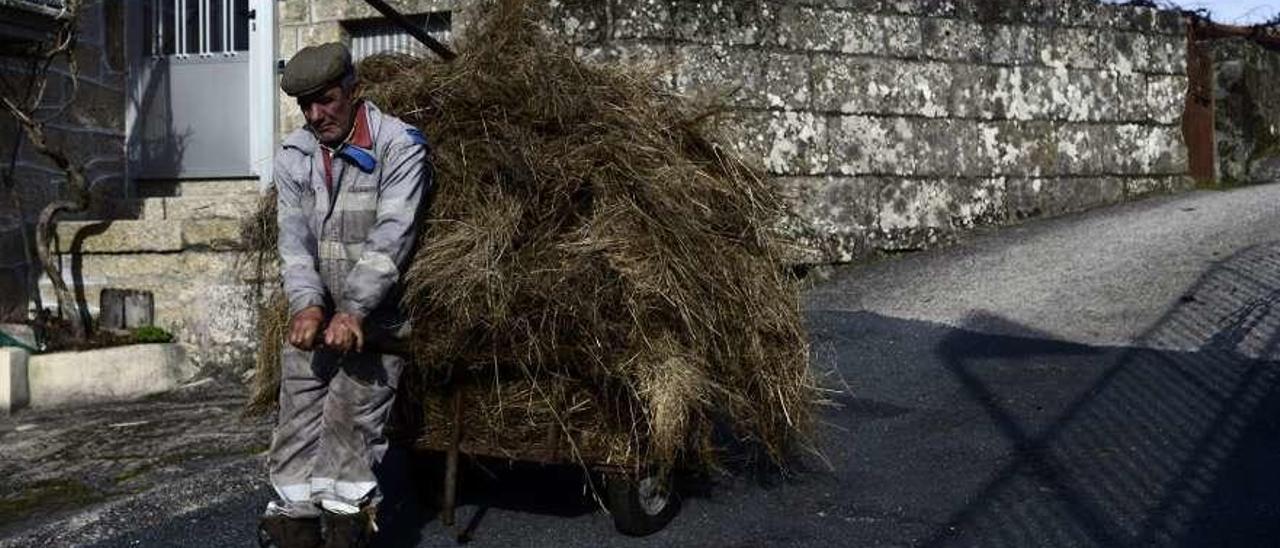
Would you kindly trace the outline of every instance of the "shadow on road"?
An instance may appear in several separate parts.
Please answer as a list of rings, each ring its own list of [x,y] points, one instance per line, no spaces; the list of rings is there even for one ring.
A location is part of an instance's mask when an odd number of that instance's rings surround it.
[[[1030,333],[1026,336],[986,335],[957,330],[935,347],[940,359],[1013,447],[1012,460],[1000,468],[977,494],[923,544],[996,546],[1269,545],[1280,536],[1280,364],[1273,361],[1280,341],[1280,244],[1251,248],[1213,266],[1141,340],[1142,346],[1183,350],[1125,349],[1093,366],[1054,363],[1051,355],[1066,352],[1090,353],[1089,348],[1053,342]],[[1013,333],[1021,329],[988,315],[971,318],[986,331]],[[1060,383],[1056,390],[1037,390],[1043,383]]]

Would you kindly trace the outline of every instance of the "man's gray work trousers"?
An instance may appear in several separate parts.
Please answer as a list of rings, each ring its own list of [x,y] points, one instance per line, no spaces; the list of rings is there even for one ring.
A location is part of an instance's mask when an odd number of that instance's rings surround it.
[[[326,351],[304,352],[286,343],[282,358],[279,417],[269,454],[270,480],[285,505],[277,510],[295,517],[316,516],[321,506],[350,509],[377,502],[378,492],[374,469],[382,460],[388,444],[383,432],[405,359],[397,356],[364,352],[343,355]]]

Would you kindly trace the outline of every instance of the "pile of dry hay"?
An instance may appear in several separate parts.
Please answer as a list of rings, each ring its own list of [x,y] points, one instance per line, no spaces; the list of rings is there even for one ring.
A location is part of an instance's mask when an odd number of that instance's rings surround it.
[[[437,192],[406,280],[404,303],[413,320],[414,391],[427,410],[427,436],[440,437],[445,413],[438,381],[447,375],[471,386],[463,423],[469,441],[514,456],[548,442],[547,427],[557,428],[585,461],[646,466],[712,466],[720,460],[712,431],[726,430],[781,464],[811,430],[816,396],[796,285],[780,259],[783,243],[776,232],[784,208],[775,188],[715,143],[717,112],[661,88],[651,73],[583,63],[572,49],[539,29],[540,11],[521,1],[505,0],[492,6],[451,64],[391,55],[365,60],[358,69],[367,95],[381,108],[422,129],[433,142]],[[263,293],[264,313],[256,403],[269,405],[275,396],[281,335],[286,320],[278,290]],[[273,254],[274,204],[266,203],[258,218],[253,246]]]

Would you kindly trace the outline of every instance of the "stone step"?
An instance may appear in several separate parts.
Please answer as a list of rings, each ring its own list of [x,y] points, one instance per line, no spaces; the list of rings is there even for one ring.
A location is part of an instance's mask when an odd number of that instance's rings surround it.
[[[247,194],[238,193],[218,196],[210,195],[165,196],[136,199],[117,199],[106,202],[101,209],[103,218],[114,220],[153,220],[190,219],[195,220],[240,219],[246,218],[256,210],[259,199],[257,193]],[[89,220],[97,218],[92,215],[75,220]]]
[[[238,220],[248,217],[257,209],[259,196],[255,194],[235,194],[223,196],[211,196],[197,195],[170,197],[152,197],[143,200],[140,219],[147,220]]]
[[[228,179],[222,180],[141,180],[137,182],[138,195],[143,198],[156,197],[201,196],[257,195],[259,184],[258,179]]]
[[[188,250],[231,251],[239,248],[241,237],[241,222],[233,219],[195,219],[147,220],[79,221],[57,223],[57,252],[62,253],[158,253]]]

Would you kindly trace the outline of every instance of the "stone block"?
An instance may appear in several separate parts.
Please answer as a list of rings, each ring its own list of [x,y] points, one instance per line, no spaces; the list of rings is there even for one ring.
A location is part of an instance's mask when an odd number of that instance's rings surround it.
[[[776,34],[769,45],[805,51],[834,52],[849,54],[883,54],[885,39],[883,18],[858,14],[852,12],[824,9],[805,6],[791,6],[782,8],[779,13]]]
[[[655,80],[670,90],[675,91],[675,79],[680,65],[672,47],[662,44],[624,40],[616,40],[585,45],[575,47],[577,55],[586,62],[604,65],[622,65],[628,70],[652,75]]]
[[[1116,81],[1114,74],[1108,71],[1084,70],[1070,70],[1067,79],[1069,88],[1066,92],[1065,114],[1062,118],[1076,122],[1114,120],[1118,113]]]
[[[1187,99],[1188,78],[1183,76],[1148,75],[1146,79],[1146,92],[1145,103],[1147,107],[1146,120],[1159,124],[1175,124],[1181,122]]]
[[[1046,103],[1046,88],[1041,85],[1040,77],[1048,73],[1049,69],[1026,67],[1001,67],[974,65],[957,65],[951,67],[956,79],[950,90],[949,109],[954,116],[987,120],[1022,120],[1043,119],[1050,115]]]
[[[1120,173],[1160,175],[1185,175],[1187,171],[1187,153],[1180,127],[1144,124],[1121,124],[1116,127],[1117,138],[1115,144],[1116,162],[1121,168]]]
[[[1056,120],[1068,120],[1075,107],[1074,102],[1079,100],[1082,94],[1087,91],[1071,85],[1071,71],[1063,66],[1058,66],[1035,71],[1037,85],[1043,95],[1045,119]]]
[[[899,179],[882,186],[879,196],[878,227],[887,231],[902,229],[937,228],[950,229],[949,205],[951,201],[949,184],[945,180]]]
[[[306,0],[283,0],[278,3],[278,11],[281,24],[294,24],[310,22],[310,6],[313,2]]]
[[[1073,178],[1056,177],[1052,178],[1025,178],[1010,179],[1007,187],[1009,219],[1024,219],[1034,217],[1059,215],[1117,203],[1123,200],[1125,193],[1125,184],[1123,179],[1107,177],[1093,177]]]
[[[18,348],[8,347],[0,347],[0,414],[7,414],[27,406],[30,402],[30,394],[28,380],[28,363],[29,355],[27,351]]]
[[[1057,152],[1054,168],[1050,173],[1058,175],[1085,175],[1097,173],[1098,165],[1102,164],[1101,155],[1105,153],[1094,140],[1095,134],[1087,124],[1064,123],[1056,128],[1055,137]]]
[[[883,109],[884,99],[892,90],[892,83],[882,79],[885,73],[884,65],[890,61],[880,59],[832,54],[813,54],[810,75],[812,85],[813,107],[817,111],[857,114],[877,112]]]
[[[815,55],[812,74],[815,100],[814,109],[822,111],[848,113],[870,113],[933,117],[938,118],[950,115],[952,96],[955,90],[954,73],[965,70],[965,66],[931,61],[921,62],[872,58]]]
[[[797,54],[778,52],[763,52],[760,57],[761,61],[764,99],[769,108],[780,108],[790,110],[810,109],[812,100],[811,83],[811,63],[809,54]]]
[[[885,37],[885,55],[893,57],[918,58],[922,56],[924,47],[922,39],[921,20],[914,17],[892,16],[876,18]]]
[[[832,263],[849,262],[868,253],[867,234],[875,229],[877,196],[880,180],[872,178],[817,177],[789,177],[776,179],[788,204],[788,215],[781,228],[789,238],[799,245],[793,254],[794,259],[811,263]]]
[[[987,39],[988,32],[986,28],[975,22],[954,19],[932,18],[923,18],[920,23],[921,34],[924,47],[921,51],[925,57],[942,60],[979,63],[988,62],[989,43]]]
[[[1190,177],[1182,176],[1174,176],[1170,177],[1129,177],[1124,179],[1126,196],[1129,200],[1153,195],[1166,194],[1186,191],[1194,188],[1194,182]]]
[[[763,108],[769,104],[765,96],[764,69],[761,62],[762,51],[722,46],[687,45],[675,49],[679,64],[675,77],[676,90],[684,94],[698,96],[727,97],[730,103],[737,106]]]
[[[59,253],[116,253],[181,251],[183,243],[181,229],[178,224],[159,221],[137,220],[121,220],[119,221],[78,221],[58,223],[56,230],[56,248]]]
[[[878,177],[853,177],[813,176],[809,177],[780,177],[774,180],[793,212],[812,225],[831,231],[839,227],[866,229],[875,227],[877,219],[877,204],[880,187],[886,182]]]
[[[696,0],[667,3],[669,34],[677,40],[696,43],[731,45],[756,45],[764,41],[766,36],[776,33],[776,12],[767,5],[754,0]]]
[[[1118,31],[1103,35],[1109,37],[1102,46],[1110,50],[1112,61],[1108,68],[1121,73],[1129,73],[1145,69],[1149,63],[1149,53],[1150,43],[1145,36],[1137,33]]]
[[[830,131],[831,159],[830,172],[845,175],[883,175],[951,177],[981,172],[978,123],[968,120],[912,118],[906,117],[876,117],[853,115],[832,118]]]
[[[164,219],[175,220],[238,220],[249,216],[256,210],[259,200],[258,196],[251,194],[240,194],[219,197],[195,195],[164,198],[150,198],[146,200],[147,206],[143,213],[148,219],[155,208],[159,207]]]
[[[1017,65],[1026,65],[1035,63],[1039,61],[1038,49],[1039,45],[1039,29],[1031,26],[1018,24],[1019,25],[1000,25],[988,28],[984,34],[983,39],[987,57],[990,62],[998,64]]]
[[[1056,144],[1056,136],[1053,123],[1042,121],[1018,122],[1014,121],[999,121],[979,124],[978,131],[978,145],[987,173],[991,175],[1021,177],[1047,175],[1054,171],[1058,150]]]
[[[972,179],[961,179],[949,183],[951,198],[947,208],[952,229],[968,229],[984,225],[992,225],[1004,223],[1007,218],[1006,191],[1007,179],[985,177]]]
[[[1149,116],[1147,84],[1147,76],[1136,73],[1115,72],[1115,78],[1116,94],[1114,107],[1115,111],[1114,121],[1125,122],[1137,122],[1147,120]]]
[[[890,82],[887,93],[883,98],[882,104],[888,113],[922,116],[932,118],[940,118],[948,115],[952,91],[954,87],[952,64],[936,62],[903,62],[894,64],[890,63],[880,64],[882,82]]]
[[[32,356],[28,361],[30,404],[33,408],[46,408],[105,401],[130,400],[170,390],[191,379],[198,372],[181,344],[146,344],[73,352],[59,352]]]
[[[979,144],[978,122],[970,120],[946,119],[915,119],[913,126],[914,139],[909,141],[910,163],[915,166],[911,175],[949,178],[961,176],[986,175],[989,171],[981,161],[983,157]]]
[[[379,17],[380,15],[376,10],[364,2],[344,0],[316,0],[304,2],[309,8],[309,21],[317,23],[362,18]],[[402,13],[409,14],[417,13],[417,0],[387,0],[389,5]]]
[[[608,28],[608,22],[606,9],[607,5],[603,3],[591,2],[587,3],[573,3],[551,11],[546,26],[552,31],[563,37],[571,43],[581,45],[599,46],[608,42],[606,35]]]
[[[660,0],[613,0],[610,6],[612,19],[610,39],[656,38],[663,39],[670,38],[672,34],[670,16],[667,2]]]
[[[1185,38],[1187,30],[1188,23],[1179,10],[1173,9],[1160,10],[1156,15],[1153,28],[1154,32],[1174,37],[1180,37]]]
[[[906,168],[910,144],[901,137],[910,131],[909,122],[905,117],[889,119],[863,115],[835,116],[829,120],[830,172],[845,175],[895,174]]]
[[[344,41],[345,31],[336,19],[328,21],[316,18],[313,14],[313,24],[297,27],[298,31],[297,38],[297,47],[300,49],[307,46],[317,45],[328,42]],[[363,5],[363,2],[357,4]]]
[[[1139,71],[1152,74],[1165,74],[1186,75],[1187,45],[1185,36],[1147,35],[1145,38],[1147,50],[1147,56],[1145,65],[1139,65]]]
[[[227,251],[240,249],[242,245],[241,225],[239,221],[233,220],[186,220],[181,222],[181,236],[184,249],[219,251]]]
[[[828,161],[827,129],[825,119],[812,113],[789,111],[740,111],[732,115],[726,126],[728,145],[748,162],[759,166],[776,175],[804,175],[825,173]]]
[[[1043,39],[1040,46],[1041,63],[1051,66],[1062,66],[1079,69],[1096,69],[1104,66],[1103,56],[1108,54],[1109,48],[1100,47],[1099,41],[1101,35],[1094,29],[1063,27],[1041,29]]]

